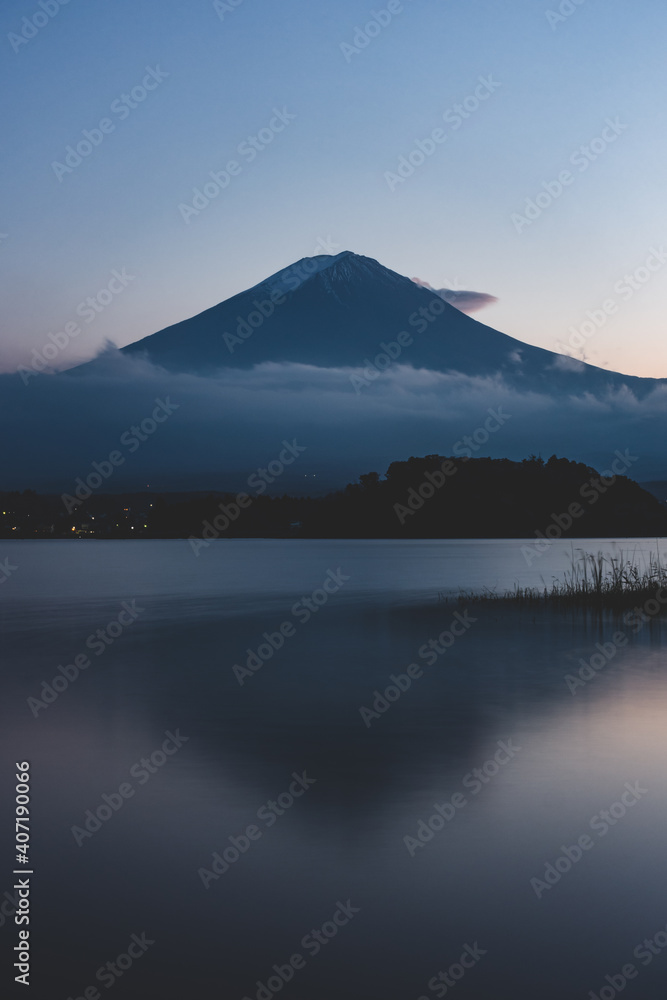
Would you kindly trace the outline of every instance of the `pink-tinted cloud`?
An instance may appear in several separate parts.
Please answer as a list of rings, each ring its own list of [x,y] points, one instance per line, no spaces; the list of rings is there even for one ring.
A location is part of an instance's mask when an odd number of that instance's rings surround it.
[[[464,290],[440,289],[436,289],[427,282],[415,277],[412,280],[419,285],[430,290],[461,311],[468,314],[478,311],[498,301],[496,297],[489,294]]]

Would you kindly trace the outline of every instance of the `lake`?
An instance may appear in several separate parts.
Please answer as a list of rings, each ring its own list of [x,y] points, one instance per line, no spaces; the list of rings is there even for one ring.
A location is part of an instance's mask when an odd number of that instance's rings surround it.
[[[187,541],[4,541],[0,555],[13,568],[0,588],[3,637],[1,789],[13,813],[15,760],[31,763],[31,948],[34,995],[91,1000],[113,988],[118,998],[296,1000],[405,1000],[445,996],[478,1000],[662,998],[667,970],[666,829],[667,819],[667,674],[664,661],[665,625],[657,614],[629,619],[441,600],[465,591],[547,583],[566,572],[578,550],[635,554],[640,561],[657,548],[655,539],[555,541],[541,556],[522,541],[251,540],[217,541],[195,557]],[[6,958],[14,947],[13,838],[4,826],[0,937]]]

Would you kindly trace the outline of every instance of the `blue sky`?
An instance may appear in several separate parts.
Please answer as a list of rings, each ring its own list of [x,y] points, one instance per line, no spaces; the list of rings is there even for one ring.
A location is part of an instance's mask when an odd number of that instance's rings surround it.
[[[6,0],[0,13],[1,104],[6,144],[0,218],[0,269],[4,309],[2,370],[12,370],[70,322],[82,329],[55,362],[63,366],[96,352],[107,337],[122,345],[203,310],[323,246],[365,254],[408,276],[493,294],[500,300],[476,318],[532,344],[579,353],[570,329],[597,315],[600,328],[580,339],[587,360],[633,374],[667,376],[667,340],[664,336],[667,283],[667,202],[664,196],[667,131],[664,46],[667,13],[661,0],[589,0],[560,4],[570,15],[546,16],[560,6],[548,0],[395,0],[367,45],[351,52],[356,33],[388,5],[349,0],[326,5],[300,0],[243,0],[232,4],[116,0],[112,3],[71,0],[50,18],[35,0]],[[239,164],[227,187],[196,214],[181,209],[230,159]],[[53,166],[106,118],[114,128],[69,172]],[[420,162],[415,149],[440,127],[446,137],[403,182],[391,181],[402,156]],[[122,106],[122,96],[141,86],[151,67],[154,89]],[[98,312],[86,323],[79,304],[102,290]],[[528,225],[516,220],[540,191],[542,208]],[[572,178],[555,199],[543,189],[565,171]],[[238,147],[257,133],[265,136],[253,158]],[[481,78],[493,82],[480,102],[473,99]],[[466,120],[446,112],[468,99]],[[59,0],[42,0],[52,12]]]

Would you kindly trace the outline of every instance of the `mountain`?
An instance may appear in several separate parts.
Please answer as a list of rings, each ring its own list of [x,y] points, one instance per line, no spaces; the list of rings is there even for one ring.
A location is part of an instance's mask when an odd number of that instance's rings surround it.
[[[402,347],[396,361],[418,368],[459,372],[472,376],[502,376],[506,383],[521,391],[598,395],[627,386],[637,398],[644,398],[661,380],[621,375],[522,342],[476,321],[443,299],[441,294],[393,271],[370,258],[345,251],[334,256],[323,255],[302,259],[216,306],[121,349],[124,355],[142,355],[169,371],[203,374],[225,368],[250,368],[262,362],[289,362],[320,367],[363,367],[383,352],[382,344],[393,342],[402,330],[411,336],[413,343]]]
[[[447,455],[519,459],[527,455],[564,455],[605,472],[624,460],[635,479],[665,480],[664,440],[667,433],[667,380],[643,379],[604,370],[522,342],[478,322],[448,302],[442,290],[429,289],[371,259],[347,252],[303,259],[215,307],[120,350],[108,350],[93,361],[53,376],[35,373],[27,384],[20,375],[0,375],[0,425],[7,428],[1,488],[71,493],[83,481],[114,492],[246,489],[258,470],[280,469],[269,474],[271,491],[323,493],[367,471],[413,455]],[[279,460],[287,443],[298,442],[299,457],[293,464]]]

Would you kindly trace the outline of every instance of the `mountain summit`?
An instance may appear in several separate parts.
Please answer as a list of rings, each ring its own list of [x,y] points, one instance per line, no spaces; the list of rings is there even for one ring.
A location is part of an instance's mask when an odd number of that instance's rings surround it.
[[[250,472],[276,460],[288,442],[307,449],[305,457],[280,480],[279,490],[322,490],[411,455],[461,455],[461,450],[513,459],[530,454],[567,454],[605,472],[618,457],[632,456],[633,473],[647,480],[664,480],[664,438],[667,433],[666,380],[633,378],[593,367],[519,341],[482,324],[444,300],[440,290],[426,288],[366,257],[349,253],[303,258],[206,312],[51,378],[37,378],[29,393],[19,375],[4,376],[0,407],[13,444],[3,467],[7,489],[36,488],[71,493],[79,482],[113,473],[113,488],[201,489],[244,488]],[[175,413],[163,427],[152,415],[167,402]],[[508,421],[499,423],[500,406]],[[144,356],[149,364],[131,362]]]
[[[338,254],[302,258],[243,292],[198,315],[124,348],[123,353],[143,353],[152,361],[170,370],[199,372],[226,367],[250,367],[264,361],[305,363],[320,366],[360,366],[368,352],[378,353],[380,342],[397,334],[413,313],[434,297],[411,280],[384,267],[373,259],[345,251]]]
[[[335,295],[338,289],[348,288],[362,284],[376,282],[384,284],[388,289],[411,283],[408,279],[384,267],[374,259],[355,254],[351,251],[344,251],[336,255],[321,255],[303,258],[250,289],[245,294],[277,288],[285,292],[295,291],[303,282],[318,275],[322,275],[322,287]]]
[[[169,327],[122,349],[125,355],[141,355],[169,371],[205,374],[225,368],[250,368],[263,362],[290,362],[320,367],[363,368],[403,331],[411,340],[401,349],[399,363],[439,371],[457,371],[469,376],[499,376],[517,389],[537,392],[598,395],[627,386],[640,399],[661,381],[621,375],[522,342],[476,321],[444,300],[439,293],[389,269],[373,259],[346,251],[338,254],[302,258],[247,290],[192,318]]]

